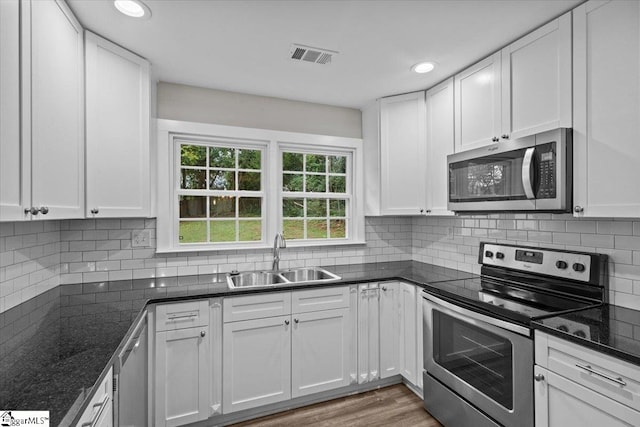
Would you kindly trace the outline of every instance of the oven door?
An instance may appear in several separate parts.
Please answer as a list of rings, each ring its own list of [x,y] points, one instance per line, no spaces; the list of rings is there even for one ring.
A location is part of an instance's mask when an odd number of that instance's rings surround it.
[[[424,302],[424,327],[425,340],[424,359],[426,372],[478,409],[504,426],[533,426],[533,345],[528,328],[474,312],[429,294],[423,294]]]

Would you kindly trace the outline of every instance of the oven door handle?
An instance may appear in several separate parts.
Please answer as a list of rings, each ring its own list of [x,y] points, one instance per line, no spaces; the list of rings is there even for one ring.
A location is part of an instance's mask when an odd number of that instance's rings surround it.
[[[529,328],[506,321],[481,314],[464,308],[436,297],[430,294],[423,292],[423,298],[436,305],[444,308],[459,315],[500,328],[528,337],[530,336],[530,332]]]
[[[533,158],[535,150],[535,147],[530,147],[525,151],[525,155],[523,159],[522,170],[522,181],[525,194],[528,199],[534,199],[535,197],[533,186]]]

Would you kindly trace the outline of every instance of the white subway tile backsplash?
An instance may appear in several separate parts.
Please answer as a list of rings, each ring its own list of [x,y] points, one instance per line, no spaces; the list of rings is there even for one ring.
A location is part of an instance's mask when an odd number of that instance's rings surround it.
[[[616,249],[640,250],[640,236],[629,236],[615,235],[615,245]]]

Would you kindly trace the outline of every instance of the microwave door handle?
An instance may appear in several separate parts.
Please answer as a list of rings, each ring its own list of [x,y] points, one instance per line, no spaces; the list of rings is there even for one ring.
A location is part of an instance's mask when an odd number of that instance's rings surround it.
[[[522,173],[522,181],[525,194],[528,199],[534,199],[535,197],[533,186],[533,160],[535,149],[535,147],[531,147],[526,150],[525,155],[523,160]]]

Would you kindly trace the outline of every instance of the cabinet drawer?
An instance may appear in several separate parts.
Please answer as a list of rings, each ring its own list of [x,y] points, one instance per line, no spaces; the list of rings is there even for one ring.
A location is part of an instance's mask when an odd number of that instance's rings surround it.
[[[199,300],[180,303],[158,305],[156,312],[156,332],[181,329],[208,325],[209,320],[208,311],[208,300]]]
[[[110,368],[107,374],[100,384],[95,384],[95,393],[86,408],[82,416],[78,421],[77,426],[82,427],[99,425],[100,420],[111,420],[113,416],[112,402],[113,396],[113,368]]]
[[[345,308],[349,307],[349,286],[342,286],[340,287],[321,288],[308,290],[294,291],[292,294],[292,312],[297,313],[312,312],[330,309]]]
[[[278,293],[264,293],[253,295],[242,296],[225,298],[223,302],[223,319],[224,323],[285,315],[291,314],[291,292],[280,292]]]
[[[548,334],[536,330],[535,337],[535,352],[536,364],[540,365],[591,390],[604,395],[618,402],[634,408],[640,408],[640,369],[632,364]]]

